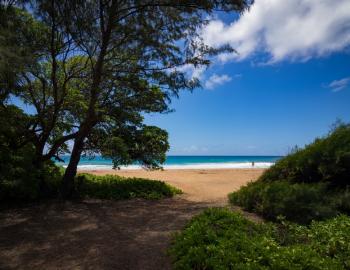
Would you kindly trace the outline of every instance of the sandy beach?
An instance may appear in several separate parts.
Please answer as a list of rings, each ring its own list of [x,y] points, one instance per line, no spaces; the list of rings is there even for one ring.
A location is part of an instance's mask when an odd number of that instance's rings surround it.
[[[86,200],[79,202],[66,202],[54,201],[50,203],[33,205],[0,211],[0,264],[0,269],[134,269],[139,270],[172,269],[171,259],[166,253],[170,245],[172,232],[181,230],[188,220],[208,207],[225,205],[227,201],[227,194],[261,175],[263,169],[208,169],[203,170],[169,170],[161,171],[127,170],[120,171],[110,170],[87,171],[98,175],[115,174],[128,177],[142,177],[162,180],[177,187],[182,189],[185,193],[172,198],[168,198],[154,201],[138,199],[117,201],[103,200]],[[248,218],[257,219],[253,214],[244,213]]]
[[[188,201],[197,202],[227,203],[227,194],[238,189],[250,181],[255,180],[262,174],[265,169],[203,169],[199,170],[191,169],[181,169],[179,170],[149,171],[143,170],[100,170],[78,171],[101,175],[112,174],[127,177],[139,177],[165,181],[170,184],[181,189],[184,193],[182,197]]]

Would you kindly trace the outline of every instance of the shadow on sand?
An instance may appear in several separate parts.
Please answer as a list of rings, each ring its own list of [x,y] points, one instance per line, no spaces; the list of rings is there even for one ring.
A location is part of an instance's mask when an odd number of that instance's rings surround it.
[[[211,205],[186,201],[180,197],[156,201],[138,200],[116,201],[104,201],[90,200],[79,202],[53,202],[43,205],[35,205],[2,210],[0,214],[0,269],[134,269],[171,269],[171,261],[166,252],[171,240],[171,233],[181,229],[192,216]]]

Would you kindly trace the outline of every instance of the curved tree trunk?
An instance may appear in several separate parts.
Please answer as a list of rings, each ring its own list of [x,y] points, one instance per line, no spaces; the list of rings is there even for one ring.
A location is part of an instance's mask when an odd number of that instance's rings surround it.
[[[69,163],[65,171],[62,182],[62,190],[61,190],[63,198],[68,199],[69,199],[73,198],[76,194],[75,185],[74,181],[77,171],[77,167],[80,160],[81,154],[83,149],[84,141],[85,136],[80,136],[75,140]]]
[[[91,94],[87,115],[84,122],[80,125],[79,133],[75,140],[74,145],[71,156],[70,161],[64,175],[62,185],[62,192],[63,198],[67,199],[72,198],[75,194],[75,188],[74,179],[77,172],[77,166],[80,160],[81,155],[84,145],[84,141],[87,136],[93,127],[96,123],[96,118],[95,105],[97,101],[98,97],[98,91],[101,80],[103,70],[104,58],[107,52],[107,49],[112,29],[112,25],[114,16],[110,15],[108,19],[108,24],[106,30],[102,34],[102,41],[101,50],[96,63],[92,76],[92,85],[90,91],[90,96]],[[118,2],[113,1],[114,5]]]
[[[36,177],[38,181],[39,187],[39,197],[41,198],[45,198],[50,195],[49,194],[49,187],[46,181],[45,176],[43,173],[44,166],[43,151],[44,147],[44,143],[39,143],[35,145],[36,149],[35,150],[35,155],[33,161],[32,159],[33,170],[36,174]]]

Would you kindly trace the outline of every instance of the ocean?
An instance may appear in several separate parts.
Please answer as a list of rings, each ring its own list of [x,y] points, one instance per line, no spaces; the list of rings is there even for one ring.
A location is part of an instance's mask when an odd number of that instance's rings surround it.
[[[213,169],[246,168],[267,168],[273,165],[282,156],[168,156],[163,166],[164,169]],[[78,166],[79,169],[89,170],[110,169],[112,168],[112,161],[109,159],[105,159],[97,155],[95,158],[91,159],[84,157],[82,157]],[[123,169],[141,169],[140,165],[135,164],[121,167]],[[69,160],[69,156],[64,156],[65,163],[57,163],[65,167]]]

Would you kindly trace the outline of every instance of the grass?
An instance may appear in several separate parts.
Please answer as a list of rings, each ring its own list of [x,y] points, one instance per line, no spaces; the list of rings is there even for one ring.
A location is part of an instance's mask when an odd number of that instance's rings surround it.
[[[173,243],[169,251],[173,259],[175,269],[211,269],[215,270],[232,269],[238,270],[259,269],[274,269],[278,270],[301,269],[313,269],[350,269],[350,218],[343,215],[327,221],[318,222],[313,221],[309,227],[294,224],[283,221],[277,224],[271,223],[257,224],[227,209],[219,208],[214,208],[207,210],[192,219],[181,233],[175,234]]]

